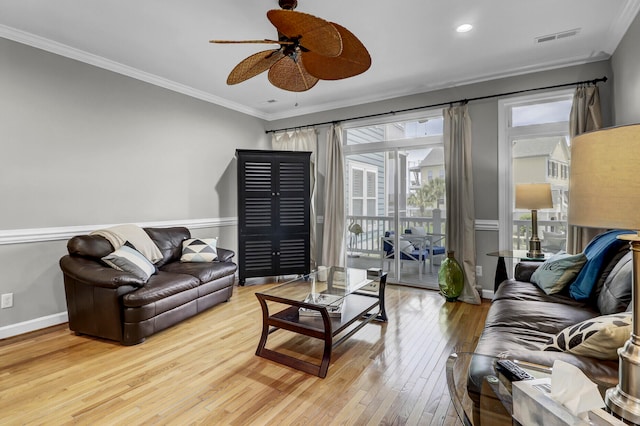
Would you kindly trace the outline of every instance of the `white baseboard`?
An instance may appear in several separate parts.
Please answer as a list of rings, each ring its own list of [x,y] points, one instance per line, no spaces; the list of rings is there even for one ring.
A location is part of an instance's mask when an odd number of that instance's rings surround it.
[[[492,300],[494,295],[494,291],[492,290],[483,289],[482,292],[481,296],[483,299],[487,299]]]
[[[0,327],[0,339],[4,339],[53,326],[68,322],[68,313],[66,312],[59,313],[43,317],[37,318],[23,322],[9,325],[8,326]]]

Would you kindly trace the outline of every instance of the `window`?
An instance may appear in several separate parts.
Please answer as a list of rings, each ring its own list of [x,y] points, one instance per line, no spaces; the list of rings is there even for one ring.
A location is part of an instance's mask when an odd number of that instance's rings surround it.
[[[350,202],[350,212],[356,216],[375,216],[377,213],[376,209],[377,203],[376,185],[377,183],[377,168],[371,164],[361,163],[353,161],[349,161]]]
[[[573,90],[565,90],[557,92],[526,96],[499,101],[500,206],[499,229],[500,235],[500,247],[507,249],[527,249],[531,233],[531,211],[515,208],[514,195],[515,184],[524,183],[550,183],[552,190],[553,208],[538,210],[538,236],[542,241],[542,251],[556,252],[563,248],[558,245],[566,231],[566,223],[568,207],[568,182],[570,165],[569,122]]]

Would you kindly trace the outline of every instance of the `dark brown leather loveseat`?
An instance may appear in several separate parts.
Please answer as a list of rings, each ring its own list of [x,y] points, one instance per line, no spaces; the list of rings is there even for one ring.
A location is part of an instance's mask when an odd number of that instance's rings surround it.
[[[597,385],[601,393],[618,383],[618,360],[579,355],[566,351],[549,350],[549,341],[564,330],[576,330],[576,324],[605,315],[620,313],[626,309],[631,299],[631,279],[624,271],[629,271],[631,255],[626,244],[620,244],[608,252],[599,270],[596,284],[588,300],[578,301],[571,297],[567,289],[559,293],[549,295],[531,281],[532,273],[541,266],[541,262],[521,262],[516,265],[514,278],[502,282],[496,291],[486,319],[483,331],[475,348],[476,353],[530,362],[541,365],[551,367],[556,360],[562,360],[578,367]],[[480,398],[485,378],[494,373],[491,357],[474,357],[469,368],[467,388],[474,405],[474,424],[480,424],[479,407],[481,403]]]
[[[114,269],[102,262],[101,258],[115,251],[108,240],[98,235],[84,235],[71,238],[67,245],[69,254],[61,258],[60,265],[63,273],[70,329],[78,334],[84,334],[117,341],[128,346],[141,343],[149,336],[222,302],[228,301],[232,294],[237,266],[232,262],[235,252],[217,247],[218,259],[211,262],[180,263],[183,240],[191,238],[189,230],[183,227],[168,228],[144,228],[146,233],[161,251],[163,258],[155,264],[159,271],[150,277],[146,283],[134,275]]]

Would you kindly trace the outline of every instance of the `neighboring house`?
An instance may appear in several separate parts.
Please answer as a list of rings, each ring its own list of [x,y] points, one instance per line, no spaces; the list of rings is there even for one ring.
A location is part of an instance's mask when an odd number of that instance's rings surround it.
[[[411,168],[411,175],[412,189],[416,189],[436,178],[445,178],[444,159],[444,151],[443,147],[433,147],[435,148],[430,148],[427,154],[420,164]]]
[[[514,141],[512,150],[513,166],[513,176],[515,184],[528,183],[551,183],[554,208],[542,210],[538,213],[540,219],[566,220],[569,179],[570,151],[566,138],[562,137],[547,137]]]

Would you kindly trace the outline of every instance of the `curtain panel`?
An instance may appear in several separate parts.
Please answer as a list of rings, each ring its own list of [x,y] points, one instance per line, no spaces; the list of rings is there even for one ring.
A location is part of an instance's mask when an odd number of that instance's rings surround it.
[[[272,149],[282,151],[302,151],[311,152],[310,161],[311,170],[310,171],[311,188],[310,207],[310,248],[311,268],[314,269],[317,265],[317,253],[316,220],[315,203],[317,160],[317,133],[315,128],[306,128],[280,132],[272,134]]]
[[[590,86],[580,85],[575,89],[570,116],[570,137],[572,138],[583,133],[595,130],[602,128],[602,119],[599,90],[597,86]],[[603,229],[589,228],[576,226],[569,224],[567,226],[567,238],[566,247],[568,253],[575,254],[582,252],[588,243],[597,235],[607,230]],[[571,209],[570,203],[568,208]]]
[[[326,159],[325,191],[324,198],[325,202],[322,256],[322,264],[329,266],[346,266],[345,257],[345,211],[344,188],[345,183],[344,170],[344,163],[342,147],[342,126],[333,124],[327,134]]]
[[[481,304],[481,299],[476,287],[476,277],[475,273],[476,259],[475,230],[475,215],[473,185],[471,122],[466,104],[462,106],[446,108],[443,112],[444,118],[444,138],[446,190],[446,231],[447,251],[455,251],[455,256],[462,266],[465,278],[463,291],[459,298],[461,301],[474,304]]]

